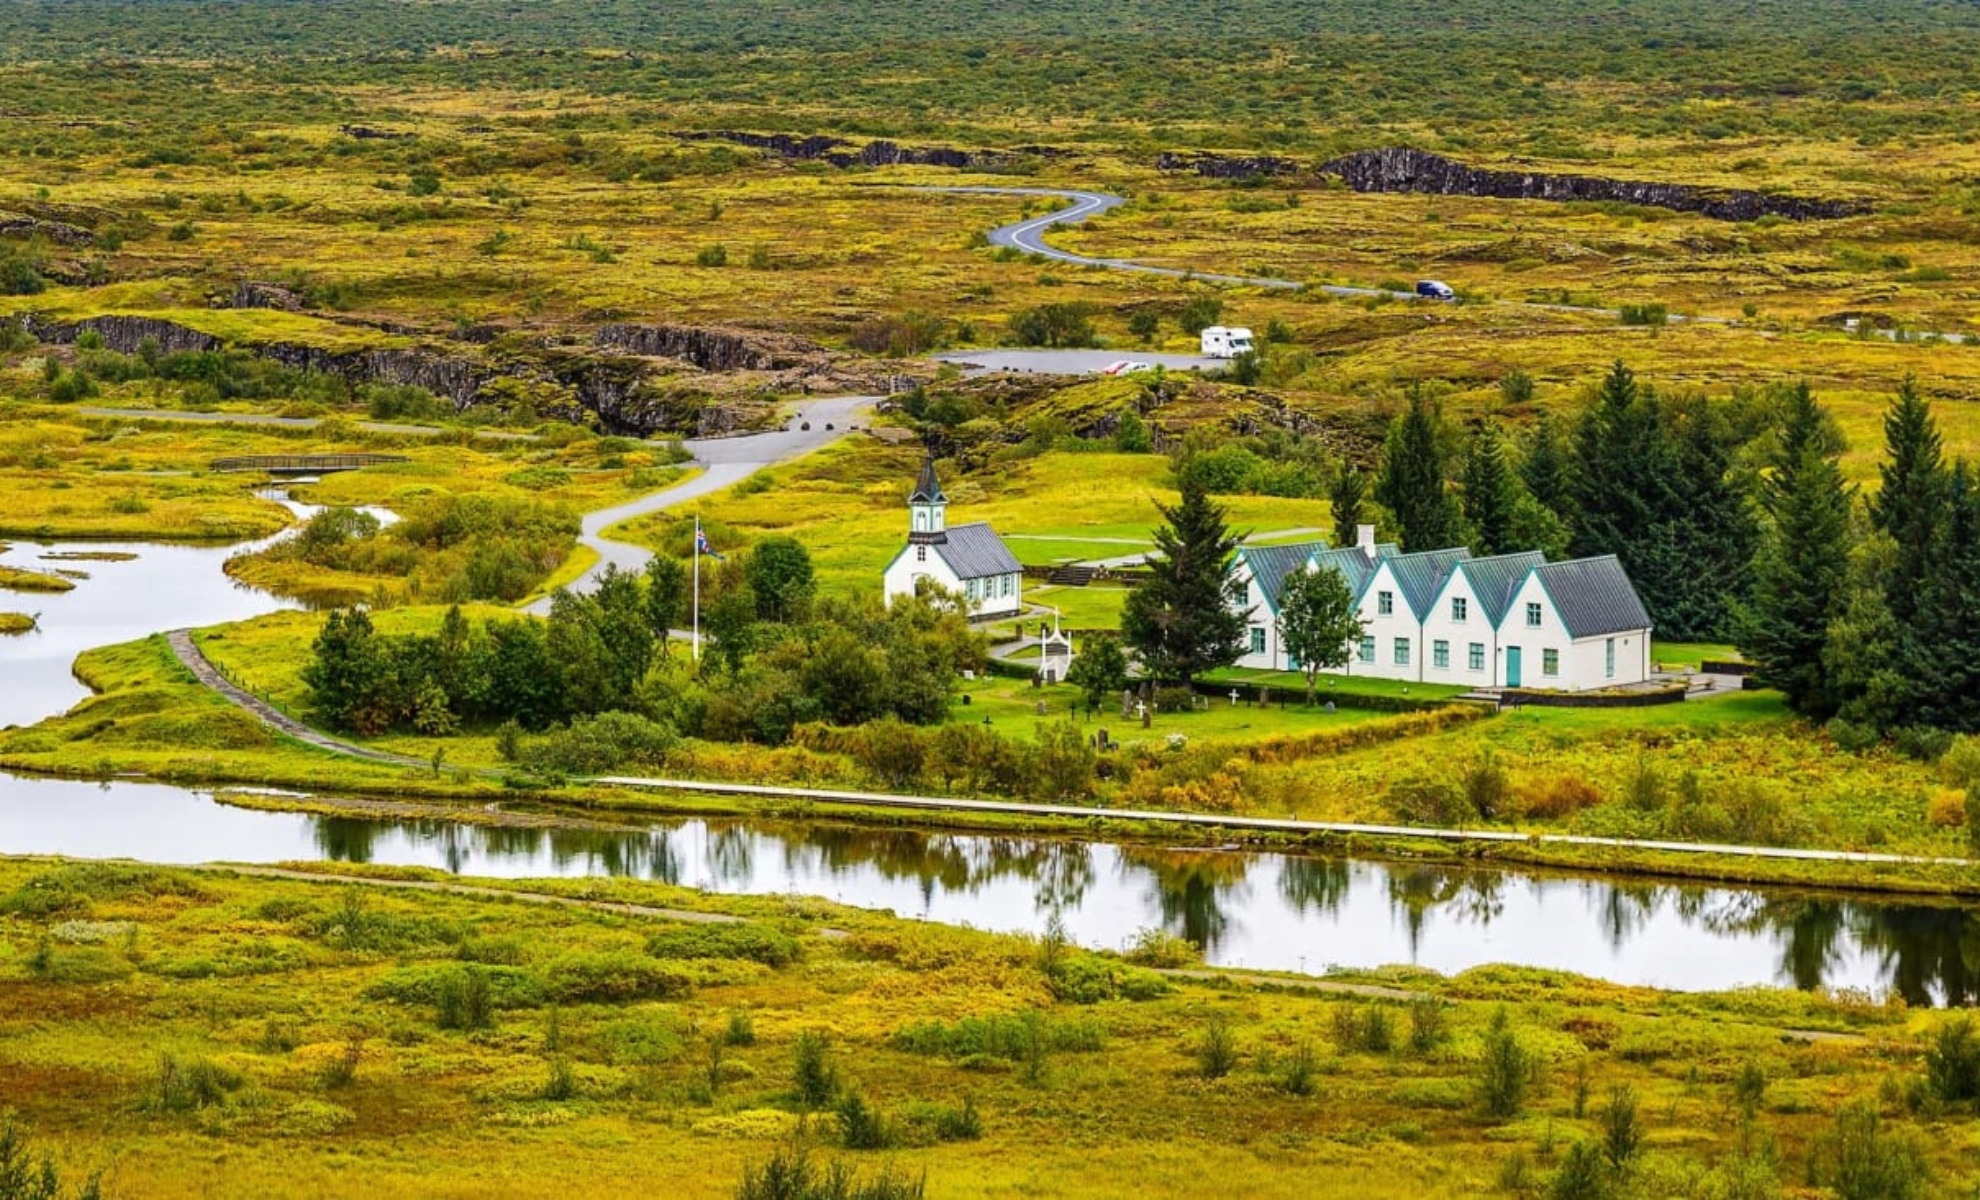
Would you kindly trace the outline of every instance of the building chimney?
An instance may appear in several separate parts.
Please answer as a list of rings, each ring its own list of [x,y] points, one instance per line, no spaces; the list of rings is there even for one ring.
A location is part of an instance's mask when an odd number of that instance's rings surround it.
[[[1356,545],[1367,557],[1374,558],[1376,551],[1376,527],[1372,524],[1358,524],[1356,528]]]

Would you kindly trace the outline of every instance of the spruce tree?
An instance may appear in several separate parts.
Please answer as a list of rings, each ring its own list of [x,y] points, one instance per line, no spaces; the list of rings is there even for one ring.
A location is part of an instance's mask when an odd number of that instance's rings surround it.
[[[1506,460],[1503,442],[1496,422],[1488,419],[1480,424],[1469,445],[1464,466],[1462,507],[1463,515],[1470,528],[1471,546],[1480,555],[1500,554],[1523,548],[1514,544],[1513,531],[1520,487]]]
[[[1679,641],[1720,641],[1730,637],[1733,613],[1748,599],[1758,531],[1747,473],[1734,468],[1735,437],[1718,411],[1701,397],[1670,403],[1664,410],[1681,493],[1667,490],[1665,496],[1681,500],[1675,511],[1666,510],[1649,545],[1667,550],[1670,557],[1654,570],[1656,608],[1652,610],[1660,633]]]
[[[1571,525],[1572,503],[1572,466],[1569,450],[1563,443],[1559,427],[1545,409],[1538,414],[1527,453],[1521,468],[1522,482],[1534,500]]]
[[[1602,384],[1595,406],[1583,419],[1577,431],[1575,461],[1570,494],[1575,508],[1573,552],[1582,555],[1617,554],[1634,576],[1636,566],[1630,552],[1636,538],[1645,535],[1669,511],[1677,507],[1670,498],[1675,466],[1656,395],[1639,387],[1632,372],[1618,360]]]
[[[1947,475],[1941,460],[1941,439],[1928,404],[1920,394],[1912,377],[1904,378],[1884,420],[1888,459],[1879,467],[1881,488],[1867,503],[1872,527],[1892,537],[1896,550],[1886,588],[1886,602],[1893,618],[1904,624],[1916,613],[1922,586],[1934,570],[1932,559],[1939,529],[1947,517]]]
[[[1366,507],[1368,480],[1366,473],[1352,464],[1342,463],[1332,482],[1330,501],[1335,546],[1351,546],[1357,541],[1358,526],[1366,520]]]
[[[1240,539],[1227,529],[1224,509],[1211,501],[1202,486],[1185,480],[1179,503],[1172,507],[1156,503],[1167,524],[1154,533],[1158,553],[1149,561],[1150,577],[1129,593],[1121,624],[1124,641],[1135,650],[1145,671],[1159,679],[1176,679],[1188,685],[1199,673],[1233,664],[1242,653],[1251,610],[1235,608],[1243,594],[1234,587],[1229,568]]]
[[[1411,389],[1407,411],[1391,425],[1385,444],[1380,474],[1376,486],[1376,498],[1395,518],[1402,550],[1407,553],[1453,546],[1459,542],[1460,516],[1445,487],[1445,465],[1437,439],[1437,415],[1433,406],[1416,387]]]
[[[1945,508],[1941,527],[1933,542],[1931,570],[1923,577],[1912,620],[1899,623],[1900,656],[1912,700],[1901,715],[1902,723],[1965,732],[1980,730],[1980,482],[1962,460],[1950,473],[1943,489]]]
[[[1837,464],[1841,442],[1804,381],[1789,392],[1777,442],[1768,458],[1760,499],[1768,520],[1755,561],[1753,596],[1737,624],[1739,649],[1756,667],[1756,681],[1781,691],[1790,707],[1806,715],[1825,717],[1833,713],[1837,698],[1824,666],[1823,651],[1831,622],[1844,611],[1850,547],[1850,495]]]

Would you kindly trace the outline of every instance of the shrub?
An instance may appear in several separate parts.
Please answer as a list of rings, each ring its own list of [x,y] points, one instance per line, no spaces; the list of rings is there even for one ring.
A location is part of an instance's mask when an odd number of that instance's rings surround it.
[[[1464,774],[1463,785],[1466,801],[1479,818],[1489,821],[1509,813],[1512,790],[1510,776],[1489,750],[1476,759]]]
[[[574,719],[564,728],[555,730],[528,744],[522,751],[522,764],[534,771],[556,775],[581,775],[596,774],[630,766],[660,766],[678,739],[672,726],[630,713],[614,711]]]
[[[1964,1103],[1980,1099],[1980,1039],[1976,1039],[1971,1019],[1963,1015],[1941,1024],[1936,1031],[1933,1043],[1925,1053],[1928,1087],[1937,1098],[1949,1104]]]
[[[1620,306],[1620,321],[1623,325],[1660,327],[1668,324],[1668,307],[1660,303],[1646,303],[1641,305],[1627,304]]]
[[[807,1031],[799,1036],[793,1048],[793,1089],[796,1100],[806,1111],[819,1110],[830,1105],[839,1090],[838,1076],[828,1057],[826,1043],[820,1035]]]
[[[1478,1083],[1481,1102],[1488,1115],[1501,1120],[1513,1118],[1521,1111],[1532,1082],[1536,1063],[1532,1054],[1523,1047],[1510,1027],[1505,1010],[1501,1008],[1495,1015],[1486,1039],[1478,1070]]]
[[[1589,1141],[1577,1141],[1566,1153],[1548,1188],[1549,1200],[1606,1200],[1612,1193],[1610,1172],[1603,1160],[1602,1152]]]
[[[1082,302],[1057,302],[1040,305],[1014,314],[1009,318],[1009,329],[1014,339],[1025,346],[1072,347],[1092,345],[1095,336],[1091,306]]]
[[[1409,1004],[1410,1025],[1408,1043],[1412,1051],[1422,1055],[1434,1049],[1448,1038],[1444,1001],[1431,997],[1420,997]]]
[[[179,1113],[221,1105],[246,1082],[239,1072],[202,1058],[182,1062],[168,1054],[161,1057],[159,1070],[146,1098],[145,1107],[152,1112]]]
[[[719,268],[727,265],[727,254],[725,245],[721,243],[713,243],[703,247],[697,252],[696,259],[697,265],[706,268]]]
[[[1938,769],[1942,781],[1947,787],[1964,790],[1980,785],[1980,738],[1972,735],[1961,735],[1954,738],[1938,761]]]
[[[448,972],[439,982],[436,998],[436,1023],[440,1029],[461,1030],[477,1030],[491,1028],[493,1024],[493,1001],[487,973],[477,967]]]
[[[1603,1152],[1613,1167],[1620,1171],[1630,1164],[1641,1148],[1643,1133],[1635,1091],[1625,1084],[1612,1090],[1609,1102],[1603,1111],[1601,1122]]]
[[[1199,1074],[1205,1079],[1216,1080],[1228,1075],[1237,1065],[1238,1054],[1226,1021],[1221,1015],[1213,1015],[1207,1020],[1197,1045],[1196,1056]]]
[[[1811,1182],[1831,1187],[1841,1200],[1918,1200],[1925,1195],[1930,1171],[1921,1149],[1911,1137],[1894,1135],[1884,1129],[1875,1107],[1868,1101],[1856,1101],[1840,1110],[1830,1131],[1818,1139],[1811,1149]]]
[[[834,1112],[842,1145],[848,1150],[873,1150],[886,1148],[893,1143],[893,1134],[881,1113],[869,1107],[858,1092],[848,1091],[839,1099]]]
[[[731,1012],[723,1037],[726,1044],[733,1046],[749,1046],[755,1044],[756,1038],[752,1019],[746,1010],[736,1009]]]
[[[1188,335],[1197,336],[1206,328],[1217,323],[1222,313],[1223,303],[1221,298],[1212,294],[1200,294],[1193,297],[1185,304],[1178,317],[1178,324]]]
[[[1344,1005],[1335,1008],[1333,1014],[1334,1033],[1337,1046],[1344,1052],[1359,1051],[1382,1054],[1390,1053],[1394,1046],[1394,1030],[1392,1018],[1388,1010],[1378,1005],[1363,1007]]]
[[[795,1145],[774,1150],[770,1158],[760,1165],[746,1165],[735,1195],[737,1200],[922,1200],[925,1194],[925,1177],[913,1179],[885,1172],[870,1179],[859,1178],[852,1170],[836,1163],[822,1169],[814,1165],[804,1147]]]
[[[1317,1088],[1318,1070],[1318,1060],[1312,1044],[1306,1041],[1301,1041],[1287,1060],[1276,1082],[1276,1086],[1282,1091],[1293,1096],[1311,1096]]]
[[[1926,763],[1936,763],[1950,750],[1954,735],[1949,731],[1927,726],[1908,726],[1897,729],[1893,735],[1893,747],[1901,754],[1916,761]]]
[[[1152,927],[1140,930],[1124,955],[1126,960],[1141,966],[1162,969],[1176,969],[1200,964],[1202,957],[1200,948],[1187,939],[1159,928]]]
[[[0,1126],[0,1196],[10,1200],[63,1200],[71,1194],[63,1187],[60,1172],[52,1155],[47,1152],[34,1153],[25,1133],[9,1114]],[[101,1194],[100,1177],[90,1177],[73,1194],[77,1200],[99,1200]]]
[[[1957,789],[1940,789],[1934,792],[1927,804],[1926,815],[1929,825],[1940,828],[1958,828],[1967,824],[1967,792]]]
[[[651,936],[646,943],[646,952],[657,958],[696,959],[745,959],[773,967],[787,966],[799,957],[800,947],[796,939],[770,926],[753,923],[715,923],[688,925],[662,931]]]
[[[1460,823],[1470,808],[1457,789],[1445,781],[1423,776],[1412,776],[1391,783],[1387,793],[1388,802],[1397,819],[1406,824],[1441,826],[1454,826]]]
[[[1764,1098],[1768,1083],[1765,1072],[1758,1063],[1748,1060],[1742,1064],[1735,1074],[1732,1083],[1734,1101],[1743,1119],[1751,1121],[1758,1111]]]
[[[547,993],[558,1002],[588,1002],[617,1003],[648,999],[664,999],[685,996],[691,989],[691,980],[677,968],[626,952],[579,952],[566,955],[551,963],[547,971]]]
[[[966,1017],[956,1023],[932,1022],[907,1028],[897,1033],[892,1040],[895,1047],[904,1052],[964,1059],[987,1055],[1019,1062],[1039,1043],[1054,1051],[1088,1052],[1103,1049],[1106,1035],[1105,1025],[1095,1018],[1080,1016],[1053,1019],[1036,1011],[1017,1014],[1002,1014],[985,1017]]]

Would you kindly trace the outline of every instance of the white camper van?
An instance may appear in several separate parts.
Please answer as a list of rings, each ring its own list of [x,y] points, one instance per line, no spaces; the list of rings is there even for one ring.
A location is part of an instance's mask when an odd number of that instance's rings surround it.
[[[1201,337],[1201,356],[1218,359],[1232,359],[1240,354],[1254,351],[1251,329],[1239,327],[1209,326],[1202,330]]]

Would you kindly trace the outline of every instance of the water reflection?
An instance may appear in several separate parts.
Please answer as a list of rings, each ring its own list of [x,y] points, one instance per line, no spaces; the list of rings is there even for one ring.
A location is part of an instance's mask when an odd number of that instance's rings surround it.
[[[682,820],[621,829],[473,826],[444,821],[382,821],[263,812],[220,805],[197,793],[162,785],[21,779],[0,775],[0,852],[136,858],[159,862],[328,860],[427,867],[494,877],[627,876],[731,893],[814,895],[945,923],[1036,933],[1055,915],[1082,945],[1119,946],[1156,927],[1198,943],[1212,963],[1293,969],[1411,963],[1448,973],[1495,962],[1569,971],[1623,982],[1691,990],[1766,985],[1862,989],[1898,995],[1914,1005],[1980,1003],[1980,925],[1974,908],[1827,895],[1539,875],[1438,864],[1392,863],[808,824]]]

